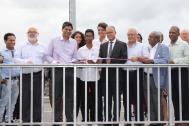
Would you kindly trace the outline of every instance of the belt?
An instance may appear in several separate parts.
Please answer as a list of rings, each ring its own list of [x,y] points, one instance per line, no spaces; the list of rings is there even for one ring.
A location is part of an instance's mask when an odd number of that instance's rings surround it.
[[[16,76],[15,77],[11,77],[11,80],[16,80],[20,77]],[[4,78],[7,80],[9,80],[9,78]]]
[[[41,71],[37,71],[39,72],[33,72],[33,75],[36,75],[41,74]],[[23,75],[31,75],[31,73],[23,73]]]
[[[147,76],[147,73],[145,71],[144,74],[145,75]],[[150,76],[153,76],[153,74],[149,73]]]

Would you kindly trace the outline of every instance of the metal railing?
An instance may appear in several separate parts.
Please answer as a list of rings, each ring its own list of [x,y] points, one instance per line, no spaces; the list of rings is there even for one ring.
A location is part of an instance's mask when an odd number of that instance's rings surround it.
[[[153,124],[164,124],[173,125],[176,123],[189,123],[189,120],[182,120],[182,112],[184,111],[182,107],[183,100],[182,99],[182,93],[181,70],[183,68],[189,68],[187,64],[186,65],[166,64],[146,65],[142,64],[138,65],[114,64],[84,64],[62,65],[7,65],[1,64],[0,68],[6,67],[7,68],[12,68],[19,67],[20,69],[19,85],[20,93],[19,91],[20,97],[19,115],[20,119],[12,123],[10,117],[8,123],[1,122],[0,125],[53,125],[51,124],[64,125],[70,124],[77,125],[83,125],[92,124],[96,125],[103,124],[118,124],[122,125],[127,124],[146,124],[144,125]],[[95,82],[95,121],[87,121],[87,95],[85,97],[85,114],[84,121],[79,120],[76,114],[77,102],[77,87],[77,72],[78,68],[95,68],[97,72],[92,75],[97,77],[100,71],[99,69],[104,69],[106,74],[105,87],[104,103],[103,108],[102,112],[98,112],[98,90],[99,82],[97,79]],[[22,83],[23,76],[22,71],[26,68],[41,68],[41,72],[42,76],[41,81],[42,86],[41,91],[41,122],[34,122],[33,117],[33,109],[36,105],[33,105],[33,91],[35,94],[35,90],[33,87],[33,77],[34,72],[31,71],[31,105],[29,109],[31,110],[30,115],[30,122],[23,122],[22,109],[22,100],[23,94],[22,96],[23,87],[24,83]],[[151,76],[149,72],[147,72],[147,83],[143,83],[147,85],[147,98],[144,100],[147,100],[146,107],[147,108],[146,115],[147,115],[144,120],[140,120],[140,105],[143,103],[140,103],[140,84],[139,73],[140,75],[139,69],[148,69],[150,68],[158,68],[158,85],[157,89],[158,93],[157,97],[158,109],[158,116],[157,120],[151,120],[150,117],[150,101],[150,76]],[[63,119],[60,123],[55,121],[55,88],[55,68],[60,68],[63,72],[62,76],[63,88],[62,90],[63,102],[62,106],[63,110]],[[74,81],[73,88],[73,121],[69,122],[66,121],[66,115],[65,110],[67,109],[65,105],[66,93],[65,94],[66,86],[66,81],[65,77],[67,68],[73,68],[73,83]],[[133,113],[137,115],[137,119],[130,119],[130,114],[131,109],[129,107],[130,102],[129,98],[129,75],[132,67],[137,71],[137,102],[136,106],[138,111]],[[116,101],[111,104],[116,104],[116,120],[113,121],[108,119],[108,111],[109,103],[108,98],[109,92],[109,83],[108,78],[110,78],[109,71],[113,68],[115,68],[116,88]],[[168,80],[167,88],[168,94],[166,99],[167,101],[167,106],[168,120],[162,120],[161,117],[161,101],[160,72],[160,68],[167,68]],[[179,114],[180,120],[175,120],[173,114],[174,110],[172,103],[172,88],[171,73],[174,68],[178,69],[179,87]],[[52,103],[50,111],[52,113],[48,116],[51,116],[51,118],[47,120],[47,114],[44,110],[46,105],[44,104],[50,104],[50,102],[45,102],[44,89],[45,82],[44,78],[45,74],[45,69],[49,67],[52,71]],[[127,73],[125,78],[122,77],[122,79],[126,79],[125,85],[127,85],[126,98],[127,111],[126,116],[127,114],[126,121],[123,116],[122,112],[120,117],[119,115],[120,109],[120,102],[122,107],[122,102],[119,101],[119,96],[121,96],[121,101],[123,100],[122,93],[123,93],[119,86],[120,81],[119,79],[120,75],[119,70],[125,68]],[[98,113],[103,113],[103,120],[99,121],[98,117]],[[87,81],[85,81],[85,89],[84,91],[86,95],[87,93]],[[9,96],[9,103],[11,103],[11,96]],[[11,81],[11,69],[10,72],[10,79]]]

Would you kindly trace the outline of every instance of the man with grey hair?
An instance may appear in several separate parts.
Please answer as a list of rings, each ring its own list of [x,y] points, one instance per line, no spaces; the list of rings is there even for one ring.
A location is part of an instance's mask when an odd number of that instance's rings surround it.
[[[125,78],[127,77],[127,68],[124,68],[123,75],[123,82],[122,86],[123,98],[124,112],[124,116],[125,120],[130,121],[131,121],[131,105],[135,105],[134,106],[135,117],[136,121],[144,121],[143,108],[142,104],[144,103],[143,98],[144,94],[143,96],[143,68],[139,69],[139,76],[137,77],[137,69],[135,68],[129,68],[129,78]],[[143,43],[138,42],[137,37],[138,32],[137,31],[135,28],[129,28],[127,34],[128,40],[127,44],[128,54],[128,60],[124,63],[127,64],[142,64],[142,62],[140,60],[144,58],[147,58],[149,54],[148,49],[147,47],[143,45]],[[139,86],[137,86],[137,78],[140,78],[139,79]],[[129,94],[127,91],[127,85],[130,85],[129,86]],[[127,95],[129,95],[129,101],[127,101]],[[137,98],[141,99],[139,100],[141,101],[137,102]],[[129,83],[127,84],[127,79],[129,79]],[[137,88],[138,88],[140,93],[137,92]],[[127,106],[127,102],[129,102],[129,106]],[[129,115],[127,115],[127,111],[129,111]],[[129,120],[127,120],[127,117],[129,117]],[[139,104],[139,110],[138,107],[137,107]],[[126,109],[129,108],[129,110]]]
[[[33,67],[35,68],[23,68],[22,73],[22,80],[21,80],[23,84],[22,87],[22,116],[23,122],[30,122],[32,118],[33,120],[33,122],[41,122],[41,114],[42,110],[41,105],[41,99],[43,98],[41,92],[42,86],[42,68],[37,68]],[[25,43],[19,48],[16,55],[15,54],[15,59],[18,63],[23,64],[34,64],[39,65],[44,63],[45,57],[45,52],[46,50],[44,46],[39,42],[38,38],[39,34],[38,29],[34,27],[30,27],[27,31],[27,39]],[[33,88],[34,90],[32,92],[31,86],[33,83]],[[33,112],[30,111],[32,106],[33,106]],[[33,96],[33,103],[31,103],[31,99]],[[33,117],[31,117],[31,113],[33,113]],[[33,79],[33,81],[30,80]]]
[[[187,29],[183,29],[182,31],[181,29],[180,35],[181,39],[189,44],[189,30]]]

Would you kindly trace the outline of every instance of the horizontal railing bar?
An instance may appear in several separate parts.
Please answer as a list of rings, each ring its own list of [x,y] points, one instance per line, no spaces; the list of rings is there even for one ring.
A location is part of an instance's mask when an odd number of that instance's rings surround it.
[[[163,124],[161,123],[166,124],[170,123],[167,121],[132,121],[128,122],[124,121],[115,122],[117,121],[112,122],[110,121],[108,122],[77,122],[75,123],[80,125],[87,124],[119,124],[117,123],[122,124],[150,124],[148,123],[153,124]],[[47,124],[45,125],[52,124],[66,124],[64,125],[69,124],[74,124],[74,122],[63,122],[65,123],[61,122],[39,122],[41,123],[37,122],[35,122],[31,123],[33,122],[29,122],[27,123],[1,123],[1,125],[14,125],[12,124],[17,125],[33,125],[31,124],[36,125],[42,125]],[[173,123],[189,123],[189,121],[173,121]]]
[[[99,68],[106,67],[129,67],[127,68],[132,67],[138,68],[143,67],[141,68],[145,67],[146,68],[151,67],[149,68],[154,67],[152,68],[157,67],[169,67],[169,66],[173,68],[176,67],[189,67],[189,65],[187,64],[135,64],[137,65],[131,64],[34,64],[36,65],[32,64],[0,64],[0,67],[16,67],[31,68],[29,67],[33,68],[32,67],[38,68],[36,67],[70,67],[68,68],[72,67],[71,68],[76,66],[77,67],[101,67]]]

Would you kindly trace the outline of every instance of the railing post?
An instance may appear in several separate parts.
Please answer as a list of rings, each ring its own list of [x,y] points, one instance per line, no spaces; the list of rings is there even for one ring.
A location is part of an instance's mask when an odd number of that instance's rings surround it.
[[[169,107],[169,126],[173,126],[173,119],[171,117],[171,113],[173,110],[171,109],[172,103],[171,105],[172,101],[171,103],[172,99],[172,94],[171,90],[172,92],[171,79],[171,66],[168,66],[168,93],[169,97],[168,95]]]

